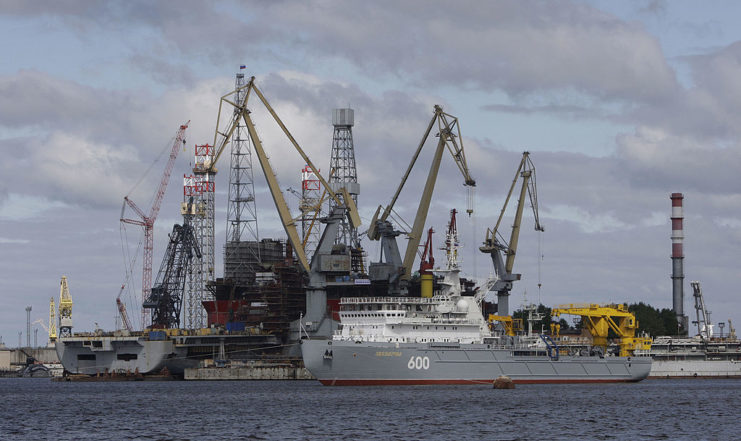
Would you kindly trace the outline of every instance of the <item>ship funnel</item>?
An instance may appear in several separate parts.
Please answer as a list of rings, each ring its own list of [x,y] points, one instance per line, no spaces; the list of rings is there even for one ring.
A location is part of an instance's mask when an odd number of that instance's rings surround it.
[[[672,212],[671,216],[672,230],[671,238],[672,242],[672,254],[671,258],[672,262],[673,304],[673,309],[678,322],[678,330],[680,335],[686,335],[688,331],[688,318],[684,315],[683,308],[684,301],[683,284],[684,277],[683,270],[683,241],[684,237],[683,228],[683,193],[672,193],[670,198],[672,202]]]

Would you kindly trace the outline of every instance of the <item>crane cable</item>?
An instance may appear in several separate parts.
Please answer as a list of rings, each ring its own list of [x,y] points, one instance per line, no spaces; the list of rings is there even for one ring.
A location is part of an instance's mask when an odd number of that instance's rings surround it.
[[[537,257],[538,266],[537,264],[538,270],[538,304],[542,303],[541,302],[541,288],[542,284],[541,273],[541,264],[544,257],[542,253],[542,231],[538,230],[537,232],[538,242],[538,259]]]

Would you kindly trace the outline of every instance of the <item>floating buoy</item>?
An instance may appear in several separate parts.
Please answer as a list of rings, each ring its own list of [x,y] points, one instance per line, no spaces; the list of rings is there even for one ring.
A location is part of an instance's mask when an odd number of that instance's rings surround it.
[[[498,376],[500,377],[496,378],[493,384],[493,388],[496,389],[514,389],[515,385],[513,381],[507,376]]]

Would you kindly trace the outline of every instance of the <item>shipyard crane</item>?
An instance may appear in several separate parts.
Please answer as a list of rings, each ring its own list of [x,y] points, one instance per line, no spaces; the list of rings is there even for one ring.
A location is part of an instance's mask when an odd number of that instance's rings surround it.
[[[391,201],[385,208],[379,205],[370,224],[367,234],[371,240],[381,240],[381,248],[385,261],[378,264],[371,264],[371,279],[386,279],[392,286],[401,281],[407,282],[411,276],[411,270],[421,239],[444,150],[447,148],[464,178],[464,184],[471,192],[476,183],[470,175],[466,160],[458,118],[444,112],[441,106],[434,105],[434,114]],[[395,230],[388,219],[392,213],[396,202],[432,130],[437,122],[439,140],[421,197],[411,231],[407,233],[409,240],[403,261],[401,260],[395,237],[402,233]],[[467,212],[472,213],[472,207],[468,208]]]
[[[203,164],[201,172],[216,173],[216,164],[238,125],[240,119],[245,122],[257,156],[284,229],[301,266],[307,272],[311,272],[312,268],[306,255],[303,243],[296,229],[296,221],[292,216],[279,185],[277,178],[252,120],[251,113],[247,106],[249,99],[253,91],[307,165],[317,177],[321,183],[354,228],[360,227],[361,221],[356,207],[346,188],[339,192],[335,192],[296,141],[255,83],[254,75],[248,83],[223,96],[220,101],[214,138],[215,154],[212,161]],[[224,129],[220,128],[223,111],[228,113],[231,120],[226,124]],[[235,102],[234,97],[246,89],[241,102]]]
[[[695,300],[695,305],[697,320],[692,322],[698,326],[698,335],[705,341],[709,341],[712,336],[713,338],[713,325],[711,324],[710,313],[706,308],[702,291],[701,286],[699,281],[691,281],[691,285],[693,289],[693,296]]]
[[[494,265],[495,273],[499,280],[495,283],[492,289],[497,292],[498,300],[498,315],[508,315],[508,297],[514,281],[520,280],[521,274],[512,274],[517,249],[526,193],[528,194],[534,216],[536,231],[545,231],[539,221],[535,168],[529,156],[529,152],[524,152],[520,163],[518,167],[496,224],[493,229],[487,229],[484,245],[479,248],[482,252],[490,254]],[[509,242],[505,242],[500,233],[499,229],[509,201],[519,178],[523,178],[516,211]]]
[[[125,288],[125,284],[122,284],[118,295],[116,299],[116,302],[120,317],[121,317],[122,324],[126,330],[130,332],[133,331],[133,327],[131,323],[124,303],[120,299],[121,295]]]
[[[162,262],[154,285],[151,290],[150,294],[143,304],[144,307],[152,310],[152,329],[160,329],[179,328],[182,303],[186,280],[194,256],[201,259],[201,252],[192,227],[190,223],[192,215],[192,197],[183,216],[184,220],[182,225],[175,224],[171,233],[169,243]]]
[[[56,307],[54,297],[50,297],[50,301],[49,324],[48,329],[49,335],[49,339],[51,343],[55,342],[57,338],[57,325],[55,317],[56,311]]]
[[[44,323],[43,319],[38,319],[31,323],[31,325],[36,325],[36,324],[40,325],[49,336],[49,342],[52,342],[50,330]]]
[[[638,327],[638,322],[633,313],[629,312],[623,304],[602,305],[598,304],[567,304],[554,307],[551,312],[552,316],[558,318],[561,314],[576,315],[580,316],[582,325],[586,328],[593,338],[593,345],[606,350],[608,333],[610,329],[619,337],[620,356],[632,356],[635,350],[650,350],[651,338],[636,337],[636,331]]]
[[[66,276],[62,276],[60,284],[59,322],[59,337],[68,337],[72,336],[72,308],[73,304],[69,290],[67,278]]]
[[[170,155],[148,214],[141,210],[128,195],[124,197],[124,202],[121,211],[120,221],[124,223],[138,225],[143,227],[145,240],[143,256],[142,301],[146,299],[150,292],[152,275],[153,243],[154,224],[158,215],[165,192],[169,182],[174,163],[181,145],[185,145],[186,141],[184,136],[190,122],[189,121],[179,127],[170,150]],[[124,212],[127,205],[138,215],[139,219],[124,218]],[[146,309],[142,307],[142,327],[145,327],[146,321]]]

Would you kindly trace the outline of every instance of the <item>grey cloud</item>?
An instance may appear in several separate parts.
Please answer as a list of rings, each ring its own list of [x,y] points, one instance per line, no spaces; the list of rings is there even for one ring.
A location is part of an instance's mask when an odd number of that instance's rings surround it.
[[[545,90],[570,88],[605,99],[651,102],[665,100],[677,87],[673,73],[665,61],[657,41],[644,31],[587,6],[564,0],[549,2],[504,0],[497,2],[460,2],[452,9],[447,2],[268,2],[246,5],[230,3],[179,2],[176,8],[168,2],[107,3],[97,8],[76,7],[65,13],[66,18],[94,22],[113,22],[120,26],[143,26],[159,31],[165,42],[171,42],[184,54],[196,54],[214,62],[230,57],[244,57],[251,60],[278,60],[290,67],[302,62],[316,65],[322,58],[347,60],[369,76],[380,77],[393,74],[408,84],[424,87],[439,84],[461,85],[489,91],[501,89],[514,96]],[[278,44],[290,48],[286,54],[273,50]]]

